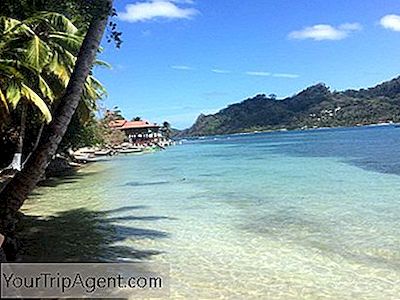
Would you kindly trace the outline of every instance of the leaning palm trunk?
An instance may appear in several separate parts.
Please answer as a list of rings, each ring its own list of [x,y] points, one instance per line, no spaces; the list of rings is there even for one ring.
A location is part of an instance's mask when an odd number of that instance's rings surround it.
[[[55,114],[53,121],[44,132],[39,145],[30,158],[21,172],[18,173],[0,194],[0,232],[8,234],[12,234],[14,230],[14,218],[15,214],[20,208],[29,194],[30,194],[40,180],[49,164],[54,156],[80,101],[84,85],[95,60],[97,51],[101,41],[107,22],[107,16],[110,11],[104,10],[104,14],[96,14],[93,18],[89,27],[82,45],[72,74],[64,95],[61,99],[60,104]],[[104,0],[104,7],[112,8],[112,0]]]

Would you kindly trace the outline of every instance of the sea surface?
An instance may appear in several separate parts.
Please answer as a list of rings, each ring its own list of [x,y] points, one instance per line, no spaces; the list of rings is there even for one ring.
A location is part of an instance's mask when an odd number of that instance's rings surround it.
[[[121,155],[110,160],[85,167],[77,175],[50,182],[37,189],[22,209],[33,222],[26,235],[33,249],[26,254],[40,260],[55,261],[141,261],[167,264],[170,268],[171,298],[178,299],[400,299],[400,129],[393,126],[283,132],[220,136],[186,141],[165,151],[142,155]]]

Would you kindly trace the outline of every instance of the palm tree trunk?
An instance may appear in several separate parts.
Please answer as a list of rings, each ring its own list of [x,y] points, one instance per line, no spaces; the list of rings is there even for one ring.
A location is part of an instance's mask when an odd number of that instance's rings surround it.
[[[112,7],[112,0],[104,0],[104,13],[100,13],[94,15],[83,42],[72,74],[68,85],[55,114],[52,122],[44,133],[41,140],[40,144],[27,162],[24,169],[16,175],[0,194],[0,232],[6,233],[12,233],[14,230],[14,218],[15,214],[20,208],[29,194],[30,194],[40,180],[49,164],[54,156],[80,101],[84,85],[93,65],[107,22],[107,18],[109,11]]]
[[[22,167],[23,169],[27,161],[29,161],[29,160],[31,156],[37,148],[39,145],[40,139],[41,139],[44,127],[44,123],[42,123],[39,129],[34,145],[30,152],[23,162],[22,165]]]
[[[21,127],[20,131],[18,149],[17,147],[17,152],[22,154],[24,141],[26,128],[27,109],[27,105],[26,103],[22,103],[21,123]]]
[[[8,168],[13,170],[20,171],[21,171],[22,167],[22,157],[24,141],[25,137],[26,125],[27,109],[27,105],[26,103],[22,103],[21,122],[21,126],[19,135],[17,148],[12,161],[9,167]]]

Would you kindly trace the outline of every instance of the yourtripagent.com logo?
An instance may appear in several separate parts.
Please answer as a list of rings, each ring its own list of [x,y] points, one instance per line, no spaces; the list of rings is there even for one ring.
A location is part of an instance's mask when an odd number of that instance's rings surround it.
[[[129,263],[98,263],[94,264],[84,263],[66,263],[60,264],[50,263],[46,264],[18,263],[11,263],[7,264],[1,264],[1,298],[70,298],[91,297],[114,298],[162,298],[169,295],[169,267],[164,265],[157,264]]]

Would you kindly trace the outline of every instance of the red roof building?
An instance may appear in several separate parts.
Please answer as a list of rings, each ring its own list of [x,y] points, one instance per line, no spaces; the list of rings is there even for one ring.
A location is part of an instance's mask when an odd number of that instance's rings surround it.
[[[122,130],[135,129],[157,129],[161,127],[157,125],[158,124],[147,122],[149,121],[127,121],[118,129]]]
[[[112,121],[109,123],[109,127],[112,128],[120,128],[128,121],[124,120],[114,120],[116,121]]]
[[[156,123],[152,123],[144,120],[136,121],[116,120],[109,123],[109,127],[113,129],[118,130],[124,131],[129,139],[131,143],[142,142],[154,141],[156,142],[162,137],[161,130],[160,131],[161,126],[157,125]]]

